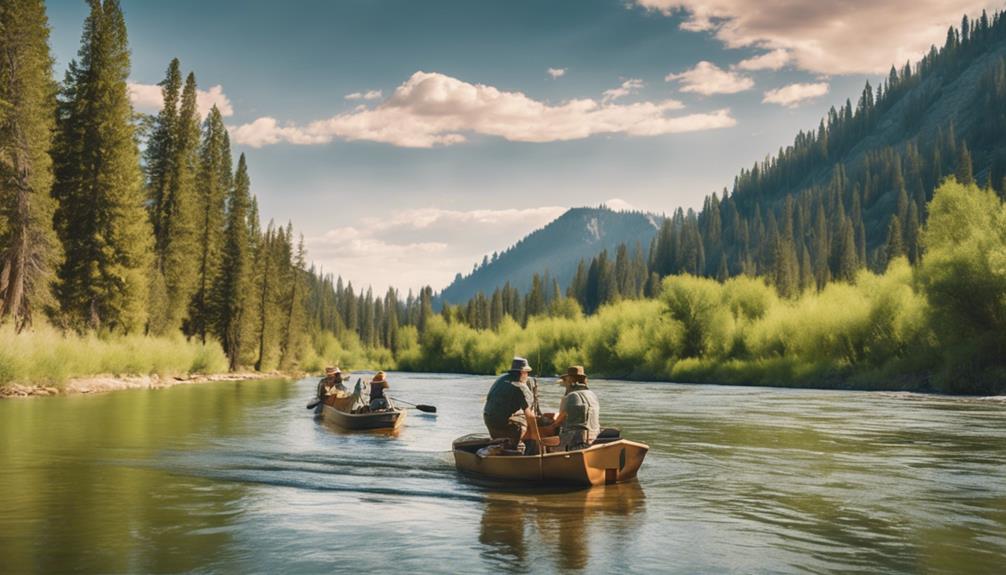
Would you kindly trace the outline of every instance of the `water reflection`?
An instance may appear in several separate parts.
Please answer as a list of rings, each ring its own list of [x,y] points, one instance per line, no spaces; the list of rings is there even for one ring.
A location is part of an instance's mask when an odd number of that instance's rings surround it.
[[[548,492],[544,491],[506,492],[490,492],[486,494],[480,525],[479,542],[485,546],[480,554],[490,568],[503,568],[509,571],[528,572],[534,567],[539,554],[549,556],[558,570],[579,570],[588,566],[592,546],[602,540],[606,547],[630,537],[642,519],[645,508],[645,495],[639,483],[634,481],[629,483],[575,491]],[[535,549],[535,556],[530,556],[529,549]]]

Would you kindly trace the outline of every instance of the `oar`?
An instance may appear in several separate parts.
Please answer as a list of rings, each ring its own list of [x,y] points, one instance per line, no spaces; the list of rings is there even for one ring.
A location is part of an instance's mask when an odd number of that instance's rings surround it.
[[[306,408],[309,410],[314,409],[320,402],[321,404],[321,399],[316,398],[307,404]]]
[[[426,413],[437,413],[437,409],[435,406],[422,404],[415,404],[401,400],[397,398],[390,398],[392,401],[406,404]]]

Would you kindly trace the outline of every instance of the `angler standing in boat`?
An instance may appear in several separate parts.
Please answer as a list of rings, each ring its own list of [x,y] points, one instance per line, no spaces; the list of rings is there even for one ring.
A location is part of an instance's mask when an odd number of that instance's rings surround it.
[[[370,383],[370,395],[369,410],[374,411],[390,409],[392,407],[386,394],[386,391],[389,390],[389,384],[384,371],[378,371]]]
[[[565,394],[560,404],[559,413],[555,416],[552,424],[541,428],[542,435],[558,434],[560,442],[560,450],[567,451],[585,449],[591,445],[600,433],[599,415],[600,411],[598,397],[587,387],[587,378],[583,366],[571,366],[558,382],[565,386]]]
[[[539,434],[537,424],[537,418],[532,408],[534,404],[534,397],[528,385],[528,375],[532,370],[527,360],[521,357],[514,357],[509,371],[497,379],[489,390],[484,408],[484,422],[492,439],[506,439],[508,448],[523,452],[525,447],[523,441],[525,437],[537,438]]]

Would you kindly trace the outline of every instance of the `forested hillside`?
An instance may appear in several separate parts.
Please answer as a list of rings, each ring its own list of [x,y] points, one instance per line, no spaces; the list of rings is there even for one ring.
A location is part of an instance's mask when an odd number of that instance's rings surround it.
[[[793,297],[809,289],[822,289],[832,280],[850,281],[861,268],[883,271],[889,261],[903,254],[914,264],[921,257],[920,228],[927,218],[926,205],[940,181],[951,174],[964,184],[975,182],[1002,192],[1006,183],[1006,26],[1001,12],[989,17],[985,12],[973,22],[965,16],[960,27],[949,29],[943,47],[935,47],[918,62],[892,68],[887,78],[875,88],[867,82],[855,104],[850,99],[831,109],[815,130],[799,132],[793,144],[737,175],[732,189],[706,197],[701,211],[676,209],[647,245],[645,234],[636,239],[646,246],[647,279],[641,294],[653,297],[660,278],[681,273],[724,279],[741,275],[765,276],[785,297]],[[633,284],[631,267],[618,267],[611,252],[581,262],[581,273],[561,287],[588,312],[606,303],[640,295],[640,291],[618,287]],[[628,241],[623,248],[631,253],[635,241]]]
[[[438,302],[454,304],[467,301],[480,292],[487,296],[506,285],[526,293],[532,286],[534,274],[540,274],[545,284],[550,288],[554,279],[563,287],[568,286],[574,277],[579,259],[591,259],[604,250],[614,253],[622,243],[643,252],[663,221],[663,217],[637,212],[614,211],[602,206],[598,208],[572,208],[552,222],[522,239],[505,251],[488,256],[468,275],[459,274],[451,284],[438,294]]]

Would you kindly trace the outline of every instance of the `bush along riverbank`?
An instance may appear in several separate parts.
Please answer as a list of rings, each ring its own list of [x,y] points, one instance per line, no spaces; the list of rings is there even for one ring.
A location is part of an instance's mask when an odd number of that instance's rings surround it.
[[[204,344],[178,337],[116,336],[80,335],[61,332],[51,327],[44,326],[17,334],[10,325],[0,329],[0,397],[22,397],[101,392],[122,389],[167,387],[175,384],[289,376],[278,372],[228,372],[228,358],[214,340]]]
[[[926,253],[915,267],[894,253],[883,275],[861,270],[852,283],[832,282],[821,291],[809,290],[793,298],[783,298],[764,279],[741,276],[724,282],[684,275],[665,278],[657,298],[616,302],[587,317],[577,312],[560,317],[532,317],[525,328],[506,318],[496,330],[478,330],[440,316],[433,317],[417,340],[402,343],[398,369],[488,374],[503,371],[514,352],[539,360],[538,373],[556,373],[570,364],[584,364],[593,375],[645,380],[825,388],[928,391],[964,394],[995,395],[1006,393],[1006,205],[993,191],[959,184],[951,178],[938,189],[928,207],[930,216],[921,238]]]

